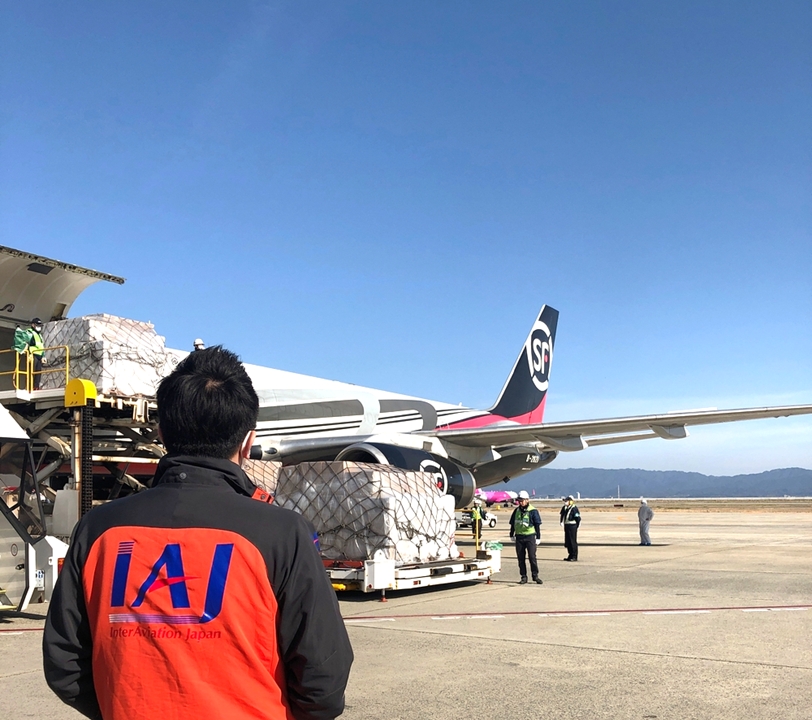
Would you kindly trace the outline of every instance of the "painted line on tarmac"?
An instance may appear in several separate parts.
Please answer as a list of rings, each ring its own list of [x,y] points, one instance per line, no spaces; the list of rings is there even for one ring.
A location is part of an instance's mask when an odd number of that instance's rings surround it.
[[[478,615],[466,616],[466,619],[504,619],[505,616],[502,614],[495,614],[493,615]]]
[[[385,616],[359,616],[345,619],[345,623],[362,623],[416,619],[428,619],[438,621],[471,620],[486,619],[502,619],[521,616],[546,617],[587,617],[632,614],[648,615],[705,614],[734,611],[747,612],[780,612],[812,610],[812,605],[799,605],[797,606],[740,606],[701,608],[617,609],[597,611],[586,610],[582,611],[551,611],[547,612],[531,611],[517,611],[498,614],[485,613],[455,614],[409,614]]]
[[[600,611],[552,611],[548,612],[528,611],[518,611],[499,614],[483,613],[473,613],[464,615],[408,614],[392,616],[363,616],[344,619],[345,624],[366,624],[380,622],[393,622],[410,619],[429,619],[437,621],[472,620],[494,620],[520,616],[551,617],[595,617],[625,614],[660,615],[691,614],[709,614],[713,612],[738,611],[750,613],[761,612],[788,612],[812,610],[812,605],[795,606],[733,607],[665,609],[616,609]],[[27,632],[43,632],[43,627],[32,627],[34,628],[0,629],[0,635],[17,635]]]
[[[608,616],[614,613],[610,611],[602,611],[598,612],[592,611],[585,611],[565,612],[542,613],[531,613],[538,617],[571,617],[576,616],[580,617],[589,616]]]

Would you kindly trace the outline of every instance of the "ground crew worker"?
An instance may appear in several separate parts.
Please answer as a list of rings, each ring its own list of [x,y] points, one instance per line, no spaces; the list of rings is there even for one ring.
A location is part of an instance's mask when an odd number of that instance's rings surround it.
[[[474,501],[471,513],[472,523],[472,534],[477,542],[481,536],[482,520],[483,512],[481,507],[481,503],[478,499]]]
[[[649,524],[654,515],[654,511],[648,506],[647,501],[643,498],[641,498],[638,513],[640,540],[640,546],[651,546],[651,541],[649,533]]]
[[[193,345],[194,351],[197,351],[205,349],[205,345],[202,339],[197,337],[194,341]]]
[[[49,686],[62,700],[87,717],[106,720],[152,720],[157,717],[203,720],[329,720],[340,715],[353,654],[335,595],[320,558],[316,530],[303,516],[271,504],[240,467],[255,441],[259,401],[248,374],[235,354],[217,346],[191,353],[158,385],[157,398],[159,432],[168,452],[158,464],[152,489],[93,508],[77,525],[49,607],[43,638],[44,672]]]
[[[571,495],[564,498],[564,505],[560,512],[560,523],[564,529],[564,543],[569,555],[563,560],[574,562],[578,560],[578,549],[577,534],[579,525],[581,520],[580,513],[577,507],[574,503],[574,499]]]
[[[537,584],[544,584],[540,578],[536,556],[536,547],[541,543],[540,534],[541,519],[538,512],[529,502],[529,494],[523,490],[518,494],[518,505],[511,515],[510,522],[510,537],[515,538],[517,557],[520,574],[520,585],[528,582],[526,562],[526,555],[529,559],[532,580]]]
[[[23,329],[18,326],[15,331],[13,343],[13,349],[22,356],[27,369],[27,357],[30,356],[32,360],[33,374],[32,380],[33,390],[39,390],[42,376],[42,366],[48,363],[43,356],[44,346],[42,335],[42,321],[38,318],[34,318],[27,329]]]

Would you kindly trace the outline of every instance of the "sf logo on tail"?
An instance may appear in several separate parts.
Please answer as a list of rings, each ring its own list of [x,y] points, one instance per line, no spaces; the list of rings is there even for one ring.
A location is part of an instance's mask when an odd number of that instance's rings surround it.
[[[526,343],[525,347],[529,371],[533,382],[537,389],[542,392],[547,390],[549,381],[549,371],[552,360],[552,344],[550,340],[550,332],[548,326],[539,319],[535,323]]]

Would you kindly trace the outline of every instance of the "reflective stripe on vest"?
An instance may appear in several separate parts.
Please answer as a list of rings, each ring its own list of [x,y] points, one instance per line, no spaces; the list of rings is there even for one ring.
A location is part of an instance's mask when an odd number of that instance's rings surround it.
[[[531,505],[528,504],[527,508],[523,512],[522,508],[518,508],[514,520],[514,534],[521,535],[535,534],[535,528],[530,519],[530,514],[535,508]]]
[[[44,345],[43,340],[40,334],[34,330],[30,329],[30,339],[29,343],[30,351],[35,355],[43,355]]]

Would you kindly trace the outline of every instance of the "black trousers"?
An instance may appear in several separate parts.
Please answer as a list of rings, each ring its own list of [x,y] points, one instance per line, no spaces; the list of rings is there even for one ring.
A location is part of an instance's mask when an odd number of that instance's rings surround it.
[[[577,560],[578,556],[578,551],[577,534],[578,526],[575,524],[564,524],[565,546],[568,552],[568,558]]]
[[[527,578],[526,555],[529,559],[530,567],[532,578],[536,579],[539,573],[536,555],[536,538],[534,533],[527,535],[516,535],[516,549],[519,568],[521,577]]]
[[[33,364],[33,390],[39,390],[41,382],[42,376],[42,355],[32,354]]]

